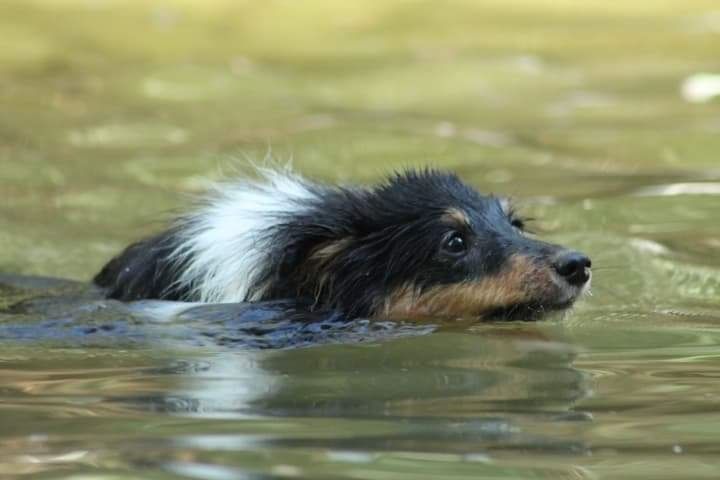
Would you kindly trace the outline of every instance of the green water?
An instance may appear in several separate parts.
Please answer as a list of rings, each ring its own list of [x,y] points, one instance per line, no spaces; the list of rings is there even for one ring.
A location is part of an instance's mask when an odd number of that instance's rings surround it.
[[[59,346],[40,342],[0,339],[0,477],[11,478],[133,479],[138,478],[268,479],[673,478],[718,478],[720,460],[720,99],[692,103],[680,93],[684,81],[700,72],[720,73],[720,11],[715,0],[607,2],[558,0],[428,1],[274,1],[6,0],[0,6],[0,272],[87,280],[123,244],[157,229],[167,214],[245,158],[263,158],[269,151],[311,177],[332,181],[371,181],[400,166],[429,164],[452,168],[481,190],[514,195],[543,237],[582,249],[594,258],[594,292],[568,318],[537,324],[479,325],[386,342],[264,352],[149,345]],[[5,291],[0,304],[16,298]]]

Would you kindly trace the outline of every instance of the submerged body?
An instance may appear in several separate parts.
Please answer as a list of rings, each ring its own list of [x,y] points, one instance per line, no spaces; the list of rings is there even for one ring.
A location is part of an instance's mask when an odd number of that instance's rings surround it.
[[[523,232],[523,224],[500,198],[479,194],[453,174],[433,170],[405,171],[373,187],[333,186],[312,183],[287,171],[262,170],[262,180],[221,184],[192,212],[176,220],[167,231],[133,244],[106,265],[94,280],[107,291],[107,297],[122,300],[157,299],[219,303],[297,299],[316,309],[336,310],[349,317],[405,318],[428,317],[512,318],[535,319],[547,312],[567,308],[587,289],[590,279],[590,260],[580,253],[536,239]]]
[[[99,298],[97,290],[82,283],[46,278],[0,275],[0,292],[16,292],[18,301],[5,308],[0,308],[0,337],[3,341],[40,343],[46,346],[65,347],[109,347],[127,348],[150,345],[177,348],[209,347],[234,350],[277,349],[299,348],[326,344],[376,342],[426,334],[437,330],[439,325],[347,318],[337,311],[319,310],[309,311],[307,306],[291,300],[245,303],[206,304],[155,300],[124,302]]]

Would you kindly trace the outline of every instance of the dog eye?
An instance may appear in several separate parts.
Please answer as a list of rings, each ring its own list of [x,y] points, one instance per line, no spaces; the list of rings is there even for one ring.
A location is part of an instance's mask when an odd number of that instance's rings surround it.
[[[512,226],[520,230],[524,230],[525,228],[525,224],[524,220],[521,219],[516,217],[514,217],[510,219],[511,223]]]
[[[467,249],[465,240],[461,234],[457,232],[453,232],[451,235],[446,238],[443,244],[443,250],[449,253],[454,255],[458,255],[464,253]]]

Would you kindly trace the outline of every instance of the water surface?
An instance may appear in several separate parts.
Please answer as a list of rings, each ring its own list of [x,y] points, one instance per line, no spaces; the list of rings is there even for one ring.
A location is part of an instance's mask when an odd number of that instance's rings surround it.
[[[127,330],[86,341],[6,333],[0,341],[0,471],[8,478],[130,479],[333,478],[362,479],[509,478],[716,478],[720,462],[718,371],[720,364],[720,98],[704,94],[719,71],[720,21],[716,1],[655,2],[547,1],[543,0],[423,2],[393,1],[294,2],[54,0],[9,0],[0,7],[0,272],[86,280],[114,253],[131,240],[159,229],[167,215],[245,158],[261,158],[269,151],[314,179],[369,182],[400,166],[428,164],[451,168],[482,191],[511,194],[542,237],[588,251],[595,267],[593,293],[569,317],[536,324],[445,326],[434,333],[359,343],[331,343],[310,348],[269,350],[187,340],[179,324],[134,334],[132,316],[111,316]],[[0,305],[8,306],[44,288],[68,295],[77,285],[33,283],[0,289]],[[80,311],[55,305],[53,318],[84,325],[105,318],[107,311],[89,306]],[[3,326],[24,321],[32,332],[46,317],[29,313],[0,316]]]

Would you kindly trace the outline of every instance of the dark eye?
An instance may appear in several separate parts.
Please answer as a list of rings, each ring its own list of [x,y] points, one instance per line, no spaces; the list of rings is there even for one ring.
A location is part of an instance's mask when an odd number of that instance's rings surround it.
[[[459,255],[464,253],[467,249],[465,240],[461,234],[457,232],[452,232],[445,240],[442,247],[444,251],[453,255]]]
[[[514,217],[510,219],[511,223],[512,226],[520,230],[524,230],[525,228],[525,223],[522,219],[515,217]]]

